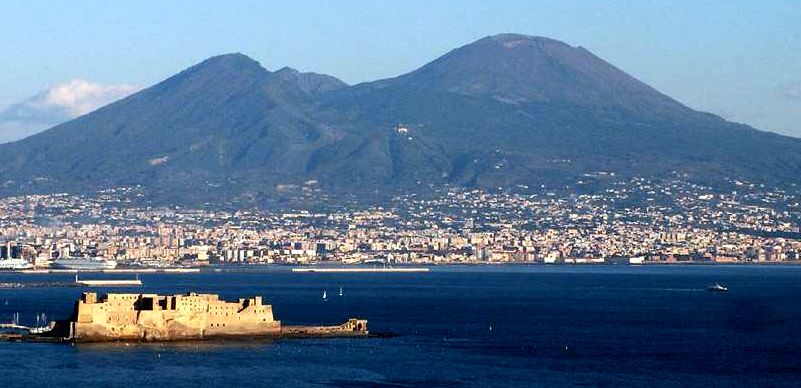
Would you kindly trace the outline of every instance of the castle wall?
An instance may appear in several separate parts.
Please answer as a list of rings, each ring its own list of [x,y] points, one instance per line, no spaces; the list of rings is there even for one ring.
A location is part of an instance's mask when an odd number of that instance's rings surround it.
[[[74,339],[82,341],[139,340],[152,341],[206,338],[220,336],[243,336],[278,335],[281,331],[281,322],[273,319],[272,306],[262,304],[261,297],[241,299],[237,302],[227,302],[220,300],[217,295],[205,294],[196,294],[165,296],[150,294],[109,294],[104,301],[97,301],[96,293],[85,293],[77,304],[73,332]]]

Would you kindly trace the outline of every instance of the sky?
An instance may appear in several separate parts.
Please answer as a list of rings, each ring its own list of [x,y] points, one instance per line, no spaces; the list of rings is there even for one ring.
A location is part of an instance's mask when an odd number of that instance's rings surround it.
[[[270,71],[286,66],[333,75],[351,84],[396,76],[414,69],[453,49],[488,35],[511,32],[555,38],[589,50],[651,86],[693,108],[764,129],[801,138],[801,1],[764,0],[760,1],[643,1],[468,1],[208,1],[27,1],[3,0],[0,5],[0,133],[4,116],[8,126],[22,124],[25,114],[47,114],[52,107],[70,118],[89,107],[120,96],[115,94],[83,96],[85,90],[136,90],[153,84],[212,55],[239,51],[261,62]],[[51,101],[47,96],[65,86],[84,85],[64,98]]]

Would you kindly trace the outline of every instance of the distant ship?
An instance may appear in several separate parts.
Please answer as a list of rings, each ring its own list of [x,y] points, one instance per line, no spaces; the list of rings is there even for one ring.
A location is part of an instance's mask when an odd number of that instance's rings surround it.
[[[718,284],[720,283],[715,283],[714,285],[707,287],[707,291],[714,292],[724,292],[728,291],[728,288],[725,286]]]
[[[30,269],[34,266],[26,260],[21,258],[14,258],[10,259],[4,259],[0,260],[0,270],[19,270]]]
[[[116,268],[117,262],[112,260],[108,260],[97,257],[72,257],[68,258],[58,259],[52,262],[51,267],[59,269],[86,270],[103,270]]]

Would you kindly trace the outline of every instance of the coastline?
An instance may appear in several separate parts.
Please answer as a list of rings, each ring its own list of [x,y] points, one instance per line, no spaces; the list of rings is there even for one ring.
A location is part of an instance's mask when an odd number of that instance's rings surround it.
[[[601,263],[547,263],[527,261],[509,261],[507,262],[475,262],[453,263],[423,263],[403,264],[390,267],[381,267],[359,264],[340,264],[336,263],[291,265],[283,264],[260,263],[237,265],[218,265],[188,268],[128,268],[99,270],[49,269],[0,270],[0,274],[18,274],[27,275],[91,273],[102,274],[192,274],[216,272],[228,272],[270,270],[285,270],[296,273],[424,273],[436,268],[461,268],[470,267],[474,268],[491,267],[541,267],[545,268],[554,267],[630,267],[634,268],[643,267],[779,267],[783,266],[790,267],[801,266],[801,261],[761,262],[728,262],[724,263],[683,261],[679,262],[645,262],[638,264],[607,262]]]

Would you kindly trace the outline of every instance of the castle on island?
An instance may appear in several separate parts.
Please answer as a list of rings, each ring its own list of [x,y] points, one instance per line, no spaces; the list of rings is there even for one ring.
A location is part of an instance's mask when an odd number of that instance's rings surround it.
[[[171,295],[145,294],[108,294],[100,299],[96,293],[86,292],[76,301],[73,316],[67,320],[53,322],[51,333],[69,340],[90,342],[126,340],[139,341],[161,341],[201,339],[242,336],[258,337],[265,336],[339,336],[368,335],[367,320],[353,318],[339,326],[282,326],[281,321],[274,319],[272,305],[264,303],[262,297],[241,298],[235,302],[222,301],[218,295],[191,293]]]

